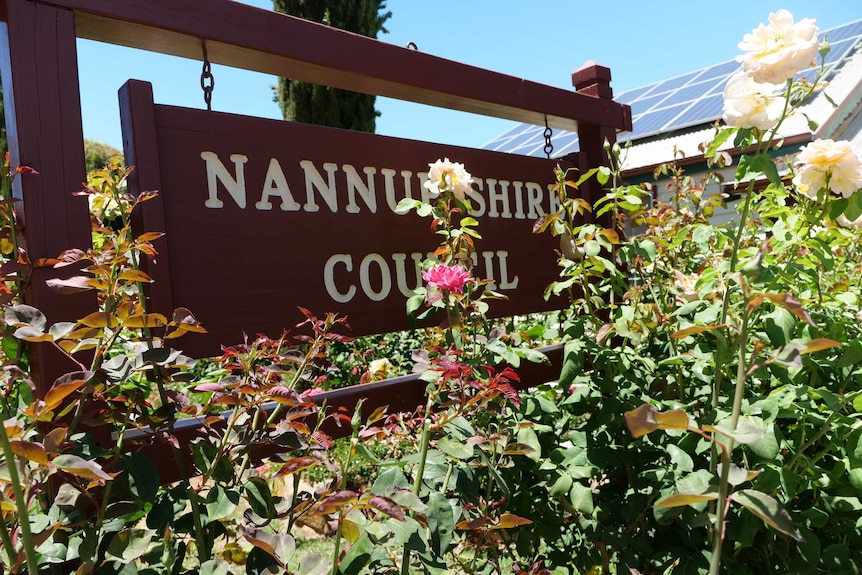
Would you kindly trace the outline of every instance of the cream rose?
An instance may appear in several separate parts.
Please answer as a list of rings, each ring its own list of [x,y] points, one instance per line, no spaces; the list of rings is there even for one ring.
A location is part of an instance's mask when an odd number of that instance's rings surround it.
[[[847,141],[834,141],[829,139],[815,141],[803,147],[797,156],[795,162],[797,172],[792,181],[798,190],[812,199],[816,199],[819,191],[823,189],[844,197],[849,197],[862,187],[862,163]]]
[[[842,214],[836,219],[836,223],[843,227],[855,230],[862,230],[862,215],[852,221]]]
[[[736,58],[743,64],[743,69],[750,73],[756,82],[780,84],[794,77],[795,74],[813,63],[820,45],[817,36],[819,31],[813,19],[805,19],[794,23],[793,16],[789,11],[783,9],[769,15],[769,25],[760,24],[758,28],[745,35],[738,47],[746,53]]]
[[[699,299],[699,296],[696,287],[699,278],[699,274],[684,274],[678,270],[673,269],[673,273],[676,279],[675,279],[674,283],[679,291],[679,297],[683,300],[689,302]]]
[[[741,71],[731,77],[724,90],[723,116],[726,123],[731,126],[746,128],[758,128],[762,130],[767,130],[776,126],[785,107],[785,98],[777,94],[778,87],[772,84],[755,82],[748,73]]]
[[[430,168],[428,178],[424,185],[434,197],[444,191],[450,191],[457,198],[463,201],[470,189],[470,186],[473,181],[471,176],[465,169],[463,164],[451,162],[447,158],[444,160],[439,160],[432,164],[428,164]]]

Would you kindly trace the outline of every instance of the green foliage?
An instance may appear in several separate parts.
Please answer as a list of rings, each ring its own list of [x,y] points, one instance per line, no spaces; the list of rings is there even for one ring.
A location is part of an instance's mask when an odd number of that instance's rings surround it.
[[[161,234],[131,229],[132,214],[155,194],[130,196],[124,183],[129,171],[112,159],[105,169],[94,171],[82,195],[90,196],[94,241],[91,250],[67,250],[50,263],[74,270],[65,279],[49,280],[49,287],[60,293],[94,292],[99,307],[76,321],[52,323],[40,310],[17,302],[19,282],[30,272],[25,252],[18,250],[11,202],[3,202],[5,259],[20,253],[20,260],[6,265],[4,314],[6,369],[2,407],[6,424],[0,431],[4,520],[0,525],[5,563],[12,573],[38,574],[49,566],[80,572],[263,573],[288,568],[297,573],[374,573],[415,568],[477,572],[502,569],[500,561],[511,545],[507,534],[532,521],[504,509],[503,501],[487,496],[502,479],[498,469],[531,450],[494,422],[506,403],[519,404],[512,369],[488,366],[487,359],[502,356],[537,358],[511,343],[550,331],[544,327],[509,336],[484,324],[485,280],[469,279],[470,288],[447,293],[422,304],[435,311],[440,298],[449,312],[448,328],[379,337],[374,354],[357,353],[339,330],[345,320],[330,314],[320,319],[307,310],[296,335],[263,336],[223,349],[223,356],[198,364],[171,347],[181,335],[204,330],[188,309],[176,309],[170,317],[149,311],[142,286],[151,282],[141,264],[154,256]],[[406,356],[423,363],[429,392],[426,407],[414,413],[388,415],[381,408],[363,417],[360,404],[352,416],[313,401],[336,358],[362,365],[360,381],[373,381],[410,368]],[[20,342],[53,347],[80,368],[60,378],[35,402]],[[468,263],[476,239],[475,220],[455,221],[450,197],[427,213],[441,219],[443,261]],[[336,525],[328,554],[297,550],[292,532],[301,524]],[[203,423],[200,432],[186,444],[177,435],[187,417]],[[161,473],[173,459],[182,480],[163,486]],[[139,451],[143,442],[160,444],[163,456],[154,461]],[[325,429],[348,427],[352,435],[333,444]],[[56,484],[56,496],[31,498],[28,494],[46,493]],[[407,352],[419,343],[427,347],[423,353]]]
[[[407,302],[408,314],[443,318],[439,328],[363,339],[361,352],[341,332],[346,319],[301,309],[306,321],[275,338],[263,335],[223,348],[223,356],[197,363],[173,348],[179,336],[204,330],[188,309],[158,314],[147,308],[145,261],[154,257],[161,234],[131,228],[132,213],[155,194],[129,195],[124,182],[129,173],[116,159],[92,173],[83,194],[90,197],[94,241],[91,250],[69,249],[46,263],[72,272],[47,283],[58,294],[92,292],[98,307],[75,321],[57,321],[21,301],[20,287],[31,280],[32,264],[18,239],[12,197],[0,197],[0,237],[3,370],[0,374],[0,563],[10,573],[326,574],[410,573],[649,574],[859,573],[862,568],[862,230],[851,221],[862,212],[862,192],[832,194],[828,177],[819,190],[801,190],[778,170],[775,131],[725,127],[703,150],[718,167],[730,165],[723,144],[751,150],[738,160],[734,180],[743,197],[737,222],[716,226],[709,219],[727,198],[704,192],[722,177],[712,173],[697,181],[672,162],[655,170],[670,179],[669,201],[650,203],[647,187],[623,184],[618,169],[598,167],[573,178],[557,169],[558,211],[537,221],[534,229],[560,238],[560,277],[547,291],[571,296],[571,308],[504,331],[485,316],[496,295],[487,280],[472,276],[472,256],[481,237],[463,188],[471,179],[461,165],[442,161],[432,166],[433,203],[405,200],[398,207],[430,218],[441,245],[423,265],[425,283]],[[319,387],[375,381],[413,368],[426,399],[414,412],[330,408]],[[544,358],[530,346],[543,337],[562,341],[560,380],[521,394],[515,365]],[[30,380],[24,345],[52,347],[76,366],[44,389]],[[315,548],[293,539],[299,525],[315,525],[332,537]],[[576,196],[579,187],[594,176],[608,192],[592,206]],[[789,82],[786,90],[796,104],[815,87]],[[186,418],[201,424],[192,441],[182,441]],[[608,145],[609,165],[621,166],[622,149]],[[165,485],[162,472],[174,464],[181,480]],[[16,165],[10,177],[30,170]]]
[[[109,165],[110,161],[118,161],[121,166],[123,155],[121,151],[107,144],[92,140],[84,139],[84,149],[86,169],[87,173],[102,169]]]
[[[525,395],[522,409],[507,422],[531,445],[540,447],[541,457],[521,459],[503,472],[508,484],[518,486],[511,503],[520,516],[552,518],[519,539],[519,551],[546,549],[548,566],[575,566],[580,572],[699,573],[856,573],[862,564],[860,545],[858,449],[862,380],[859,230],[829,221],[856,203],[821,195],[815,202],[781,180],[772,157],[764,152],[740,160],[736,181],[749,182],[764,176],[771,182],[761,193],[748,188],[739,221],[721,227],[708,220],[723,198],[704,195],[713,173],[696,182],[672,164],[656,171],[671,178],[670,201],[647,208],[637,202],[638,189],[618,185],[593,208],[572,197],[561,197],[561,209],[536,225],[562,237],[561,279],[549,289],[570,294],[578,314],[561,326],[567,339],[559,384]],[[579,217],[591,210],[609,213],[618,226],[641,226],[639,235],[625,239]],[[579,186],[560,173],[557,190]],[[723,526],[724,546],[715,547],[717,525]],[[716,139],[730,141],[738,130],[725,130]],[[609,148],[618,162],[621,149]]]
[[[375,109],[376,95],[363,94],[280,77],[275,97],[285,119],[326,126],[369,132],[375,132],[376,117],[380,115]],[[385,0],[273,0],[274,10],[309,20],[374,38],[381,32],[386,32],[384,24],[392,12],[385,12]]]

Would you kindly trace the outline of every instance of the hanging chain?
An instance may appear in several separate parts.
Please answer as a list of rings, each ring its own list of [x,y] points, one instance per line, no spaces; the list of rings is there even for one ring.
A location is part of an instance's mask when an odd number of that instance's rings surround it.
[[[545,129],[543,134],[545,140],[544,151],[546,155],[547,159],[551,159],[551,155],[554,149],[554,147],[551,141],[552,136],[553,132],[548,123],[547,116],[545,116]]]
[[[203,65],[200,80],[200,84],[204,94],[204,99],[208,111],[212,111],[212,94],[214,87],[214,77],[211,71],[211,64],[208,59],[206,44],[204,39],[202,42],[203,52]]]

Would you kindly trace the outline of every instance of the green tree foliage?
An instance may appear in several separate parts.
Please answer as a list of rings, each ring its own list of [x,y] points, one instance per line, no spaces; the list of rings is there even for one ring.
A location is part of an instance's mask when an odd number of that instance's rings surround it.
[[[84,145],[86,168],[87,174],[95,170],[104,168],[108,163],[109,159],[115,157],[122,157],[121,151],[107,144],[92,140],[84,139]]]
[[[375,109],[376,96],[363,94],[279,77],[276,98],[285,119],[290,120],[368,132],[375,132],[376,118],[379,114]],[[374,38],[381,32],[386,32],[383,23],[392,16],[390,11],[384,12],[386,0],[273,0],[274,10]]]

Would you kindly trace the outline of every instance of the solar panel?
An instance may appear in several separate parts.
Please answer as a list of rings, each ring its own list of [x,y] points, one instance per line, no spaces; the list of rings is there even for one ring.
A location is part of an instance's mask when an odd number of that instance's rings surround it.
[[[824,32],[824,34],[830,43],[834,43],[838,41],[862,35],[862,20],[859,20]]]
[[[703,80],[724,78],[736,72],[739,68],[740,64],[734,60],[730,60],[707,68],[704,70],[702,75],[697,78],[703,81]]]
[[[683,112],[691,103],[684,103],[657,110],[653,110],[639,117],[633,135],[635,137],[645,136],[662,131],[671,121],[675,117]]]
[[[675,100],[681,102],[692,101],[701,98],[705,95],[708,95],[716,91],[722,92],[727,81],[714,79],[706,82],[700,82],[685,87],[679,90],[675,96]]]
[[[620,102],[629,103],[633,101],[639,97],[647,92],[653,85],[649,85],[638,88],[631,89],[621,93],[615,99]]]
[[[634,140],[661,133],[714,122],[722,116],[723,90],[730,76],[740,70],[741,66],[735,59],[710,66],[685,74],[622,92],[616,97],[616,101],[630,105],[632,109],[633,131],[619,136],[620,141]],[[526,124],[521,124],[485,145],[486,149],[544,157],[543,127]],[[826,75],[827,80],[862,44],[862,19],[820,33],[831,43],[831,49],[826,59],[829,69]],[[560,131],[553,134],[554,157],[560,157],[578,150],[577,133]],[[803,70],[799,76],[813,82],[820,67]]]
[[[690,73],[660,82],[650,94],[656,94],[670,91],[677,90],[686,84],[699,74],[699,71]]]
[[[707,98],[702,99],[696,102],[675,120],[675,124],[678,129],[704,123],[710,123],[722,116],[723,110],[723,98],[722,94],[715,94]]]
[[[632,102],[630,105],[632,110],[632,115],[637,116],[659,106],[668,98],[668,94],[666,93],[654,97],[646,98]]]
[[[578,141],[578,137],[576,133],[570,132],[565,132],[557,138],[552,138],[552,142],[555,147],[553,154],[552,152],[553,157],[561,157],[577,151],[579,150]]]

